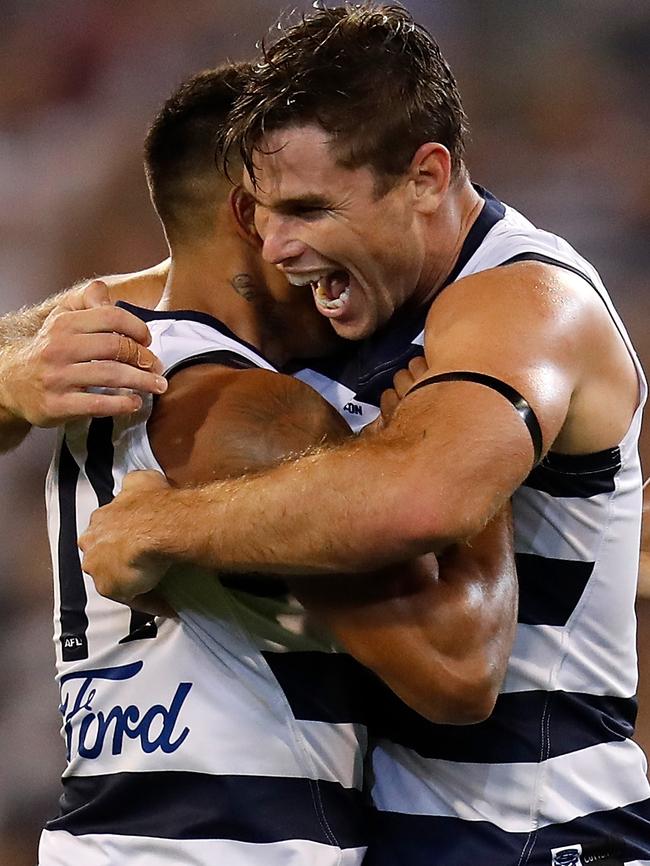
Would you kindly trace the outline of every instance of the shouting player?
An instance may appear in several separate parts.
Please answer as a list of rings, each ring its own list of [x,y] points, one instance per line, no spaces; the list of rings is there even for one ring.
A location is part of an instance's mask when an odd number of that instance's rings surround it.
[[[268,47],[234,113],[230,141],[242,151],[265,257],[306,293],[339,336],[356,342],[346,357],[311,366],[299,375],[364,424],[391,374],[424,348],[429,372],[411,388],[384,429],[246,478],[220,482],[190,491],[172,489],[159,478],[135,477],[118,501],[97,513],[83,542],[87,567],[104,593],[125,601],[156,586],[170,562],[194,562],[221,570],[324,575],[342,571],[364,572],[461,542],[477,533],[508,498],[513,497],[520,591],[517,636],[501,694],[490,718],[480,726],[449,730],[406,717],[381,722],[373,733],[373,799],[382,814],[369,862],[462,866],[474,862],[514,866],[575,862],[641,863],[650,860],[650,794],[643,755],[633,741],[636,671],[634,607],[642,486],[636,446],[647,385],[630,341],[594,268],[560,238],[543,231],[471,181],[463,162],[465,119],[454,79],[434,40],[400,7],[347,6],[314,11]],[[131,531],[146,520],[146,533]]]

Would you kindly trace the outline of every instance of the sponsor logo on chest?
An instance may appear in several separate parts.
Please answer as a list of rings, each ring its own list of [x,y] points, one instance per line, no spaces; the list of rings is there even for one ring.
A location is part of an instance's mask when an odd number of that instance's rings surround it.
[[[179,716],[192,686],[188,681],[179,683],[172,698],[165,703],[156,703],[146,706],[139,706],[134,703],[121,704],[115,701],[115,682],[134,680],[142,670],[143,662],[139,661],[128,665],[99,669],[75,671],[61,677],[61,706],[68,761],[75,754],[90,760],[97,759],[104,753],[121,755],[129,741],[134,741],[146,755],[158,751],[169,754],[178,750],[191,732],[189,727],[181,725]]]

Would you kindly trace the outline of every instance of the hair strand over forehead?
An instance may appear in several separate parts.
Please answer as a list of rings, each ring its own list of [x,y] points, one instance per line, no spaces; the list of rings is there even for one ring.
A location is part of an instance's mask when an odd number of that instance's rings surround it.
[[[288,126],[318,123],[331,137],[339,163],[352,169],[365,164],[374,169],[382,185],[387,187],[406,171],[416,150],[427,141],[441,142],[450,152],[454,175],[461,170],[467,124],[454,76],[431,35],[402,6],[367,3],[320,8],[303,16],[297,23],[282,28],[262,49],[262,58],[251,70],[242,96],[236,102],[221,150],[238,149],[251,178],[255,183],[255,151],[262,152],[262,140],[266,134]]]

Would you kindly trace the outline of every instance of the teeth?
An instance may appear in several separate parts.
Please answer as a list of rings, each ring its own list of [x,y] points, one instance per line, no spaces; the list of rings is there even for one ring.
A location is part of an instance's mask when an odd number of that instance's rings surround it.
[[[329,299],[325,290],[320,284],[320,281],[315,290],[316,298],[319,305],[327,309],[335,309],[343,307],[349,298],[350,294],[350,287],[348,286],[337,299]]]
[[[289,283],[296,286],[304,286],[309,285],[315,281],[314,275],[304,274],[297,274],[287,273],[286,276]],[[317,277],[318,280],[321,277]]]
[[[298,273],[285,273],[286,278],[290,284],[298,286],[303,286],[320,283],[321,281],[325,280],[330,273],[334,271],[322,271],[324,272]]]
[[[336,309],[342,307],[348,301],[350,294],[350,287],[348,286],[337,299],[329,299],[326,284],[328,278],[335,270],[316,273],[306,274],[290,273],[286,274],[287,279],[292,285],[301,286],[310,286],[314,292],[318,305],[326,309]]]

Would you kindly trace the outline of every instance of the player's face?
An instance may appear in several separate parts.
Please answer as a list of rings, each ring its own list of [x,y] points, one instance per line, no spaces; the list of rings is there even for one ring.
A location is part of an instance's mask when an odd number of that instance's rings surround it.
[[[257,186],[253,191],[250,179],[246,182],[256,199],[256,227],[263,240],[263,257],[281,269],[291,283],[302,285],[312,293],[316,309],[327,318],[338,334],[349,339],[360,339],[372,333],[389,319],[394,311],[414,295],[421,277],[424,258],[424,245],[413,203],[412,185],[407,176],[379,198],[376,191],[376,176],[370,168],[347,169],[337,163],[326,133],[315,124],[284,129],[268,135],[255,155]]]

